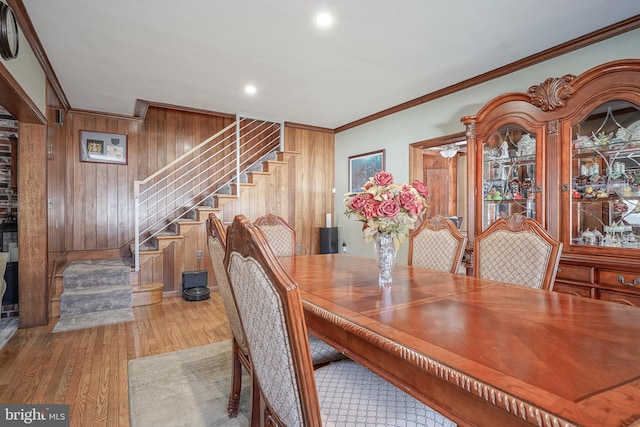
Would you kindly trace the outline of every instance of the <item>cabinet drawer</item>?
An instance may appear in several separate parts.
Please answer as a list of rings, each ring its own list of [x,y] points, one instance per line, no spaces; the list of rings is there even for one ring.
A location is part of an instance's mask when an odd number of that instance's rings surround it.
[[[599,299],[616,303],[634,306],[640,307],[640,296],[631,295],[612,292],[606,291],[599,291]]]
[[[557,279],[562,279],[571,281],[576,282],[593,283],[594,271],[593,267],[587,267],[566,265],[560,264],[556,276]]]
[[[562,283],[555,282],[553,289],[553,291],[572,295],[585,297],[590,298],[592,297],[593,288],[589,287],[578,286],[570,284]]]
[[[600,270],[598,283],[604,286],[612,286],[621,288],[627,290],[636,290],[640,293],[640,272],[619,271],[605,270]],[[635,282],[634,286],[625,285],[617,278],[620,276],[625,283],[632,284]]]

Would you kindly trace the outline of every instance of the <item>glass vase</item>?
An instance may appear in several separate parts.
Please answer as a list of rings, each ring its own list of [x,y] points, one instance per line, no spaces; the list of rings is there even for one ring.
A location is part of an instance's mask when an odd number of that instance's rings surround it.
[[[374,237],[374,249],[377,261],[379,274],[379,285],[387,285],[392,283],[392,271],[395,263],[397,251],[394,246],[393,240],[391,236],[387,234],[376,234]]]

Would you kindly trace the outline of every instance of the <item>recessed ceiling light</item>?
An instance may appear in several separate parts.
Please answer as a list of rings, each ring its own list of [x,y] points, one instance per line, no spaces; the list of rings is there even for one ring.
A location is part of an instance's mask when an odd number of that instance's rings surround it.
[[[323,12],[324,13],[319,13],[316,17],[316,22],[318,26],[325,28],[325,27],[329,27],[332,23],[333,19],[331,15],[329,13]]]
[[[246,87],[245,85],[245,93],[250,94],[254,94],[257,92],[257,88],[255,86],[251,85],[247,85]]]

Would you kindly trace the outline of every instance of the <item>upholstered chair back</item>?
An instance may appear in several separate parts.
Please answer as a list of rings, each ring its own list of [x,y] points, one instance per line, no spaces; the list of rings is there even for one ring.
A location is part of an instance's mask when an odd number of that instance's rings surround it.
[[[419,267],[448,272],[457,273],[463,256],[467,241],[467,238],[462,235],[453,221],[441,216],[436,216],[422,222],[419,227],[410,234],[409,243],[409,251],[408,264]]]
[[[474,272],[477,277],[539,289],[552,290],[562,250],[562,243],[550,236],[538,222],[522,215],[512,215],[497,220],[486,230],[475,238],[474,258]]]
[[[296,255],[296,239],[295,230],[282,218],[272,214],[268,214],[258,218],[253,223],[260,228],[275,253],[277,257],[292,256]]]
[[[208,250],[212,261],[214,274],[222,298],[223,304],[229,323],[230,328],[233,335],[243,353],[248,354],[248,350],[243,330],[242,329],[228,279],[224,263],[226,248],[226,232],[220,219],[214,213],[210,213],[206,223]]]
[[[225,260],[232,290],[246,336],[255,377],[266,405],[278,425],[296,426],[317,425],[321,418],[302,304],[297,285],[283,269],[260,228],[251,224],[243,215],[237,215],[228,231],[227,252]]]

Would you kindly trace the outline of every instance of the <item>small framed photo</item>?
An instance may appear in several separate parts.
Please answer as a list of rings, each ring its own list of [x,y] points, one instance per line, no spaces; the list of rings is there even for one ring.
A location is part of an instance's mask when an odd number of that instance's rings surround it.
[[[104,163],[127,164],[127,135],[87,131],[81,131],[81,161]]]
[[[377,173],[384,170],[385,164],[385,149],[381,150],[370,152],[349,157],[349,192],[359,192],[367,181]]]

